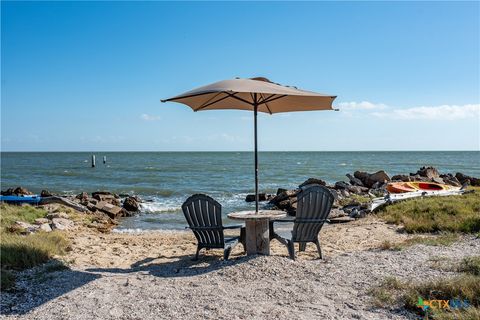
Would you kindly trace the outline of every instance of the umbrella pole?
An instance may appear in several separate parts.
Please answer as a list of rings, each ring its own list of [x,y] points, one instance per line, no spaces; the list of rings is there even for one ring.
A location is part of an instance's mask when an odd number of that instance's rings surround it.
[[[256,213],[258,213],[259,205],[258,182],[258,157],[257,136],[257,115],[258,105],[256,102],[254,105],[254,147],[255,167],[255,209]]]

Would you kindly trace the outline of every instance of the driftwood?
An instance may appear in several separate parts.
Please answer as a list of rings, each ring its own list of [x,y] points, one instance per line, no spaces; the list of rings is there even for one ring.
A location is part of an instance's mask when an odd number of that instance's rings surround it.
[[[89,210],[84,206],[82,205],[63,197],[57,196],[52,196],[50,197],[42,197],[40,204],[44,204],[57,203],[74,209],[80,212],[86,212]]]

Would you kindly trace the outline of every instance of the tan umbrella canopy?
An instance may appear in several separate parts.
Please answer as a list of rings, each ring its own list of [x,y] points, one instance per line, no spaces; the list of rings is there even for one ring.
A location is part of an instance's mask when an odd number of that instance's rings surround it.
[[[283,112],[302,111],[325,110],[333,110],[332,104],[336,96],[318,93],[297,89],[296,87],[286,86],[274,83],[262,77],[247,79],[235,79],[219,81],[202,87],[197,88],[174,97],[160,101],[165,102],[173,101],[187,105],[195,111],[200,111],[218,109],[231,109],[250,110],[254,112],[255,161],[255,186],[256,210],[258,213],[258,170],[257,125],[257,112],[263,112],[271,114]]]

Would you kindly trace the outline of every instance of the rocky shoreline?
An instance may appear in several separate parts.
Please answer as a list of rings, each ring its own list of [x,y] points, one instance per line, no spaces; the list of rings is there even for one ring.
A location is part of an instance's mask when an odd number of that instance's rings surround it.
[[[349,181],[338,181],[331,185],[327,184],[324,180],[317,178],[310,178],[299,185],[297,189],[289,190],[280,187],[275,194],[259,193],[259,201],[263,202],[263,209],[285,210],[291,216],[295,215],[297,204],[297,195],[303,186],[310,184],[319,184],[327,187],[331,191],[335,198],[334,204],[329,218],[332,223],[339,222],[347,222],[364,217],[370,213],[369,204],[374,197],[381,197],[387,195],[386,185],[390,182],[397,182],[417,181],[432,182],[459,187],[465,185],[480,186],[480,179],[457,172],[456,174],[449,173],[441,174],[435,167],[422,167],[417,172],[403,175],[395,175],[391,177],[383,170],[372,173],[357,171],[345,174]],[[108,191],[97,191],[92,193],[82,192],[77,195],[55,195],[46,190],[42,190],[40,194],[41,198],[40,205],[45,205],[55,203],[63,205],[84,213],[91,215],[91,222],[89,226],[105,232],[109,231],[118,224],[117,218],[133,216],[140,211],[142,201],[139,197],[126,194],[119,195]],[[35,225],[19,222],[14,225],[15,231],[26,234],[38,231],[44,231],[48,232],[57,229],[63,230],[71,227],[72,222],[65,217],[59,216],[52,217],[48,219],[35,221]],[[12,195],[34,195],[30,191],[22,187],[8,189],[0,193],[5,196]],[[255,202],[255,195],[246,195],[246,202]]]
[[[98,191],[90,194],[83,192],[75,196],[54,195],[47,190],[42,190],[40,195],[41,199],[38,204],[44,207],[49,213],[46,218],[36,219],[33,224],[17,221],[10,229],[16,233],[25,234],[29,234],[39,231],[50,232],[56,229],[63,230],[71,229],[75,223],[63,212],[54,212],[48,207],[57,204],[71,208],[81,213],[88,214],[91,221],[88,226],[103,232],[108,232],[118,224],[116,218],[131,216],[139,212],[141,200],[138,196],[123,195],[122,199],[120,195],[106,191]],[[34,194],[22,186],[15,189],[11,188],[1,192],[2,196],[28,196]]]
[[[337,181],[332,185],[328,185],[324,180],[317,178],[310,178],[299,185],[297,189],[289,190],[280,187],[275,194],[271,195],[263,193],[259,194],[259,201],[266,202],[265,209],[285,210],[289,215],[295,216],[297,204],[297,195],[303,186],[310,184],[319,184],[327,187],[331,191],[335,198],[333,208],[329,219],[334,219],[346,217],[353,218],[359,218],[364,217],[370,212],[369,207],[370,200],[375,197],[382,197],[388,194],[386,187],[388,182],[411,182],[415,181],[428,182],[432,182],[459,187],[469,185],[476,186],[480,186],[480,178],[472,177],[459,172],[455,174],[449,173],[441,174],[435,167],[421,167],[418,171],[414,173],[390,176],[383,170],[371,173],[356,170],[353,174],[347,173],[348,182],[344,181]],[[247,195],[245,201],[250,202],[255,201],[255,195]]]

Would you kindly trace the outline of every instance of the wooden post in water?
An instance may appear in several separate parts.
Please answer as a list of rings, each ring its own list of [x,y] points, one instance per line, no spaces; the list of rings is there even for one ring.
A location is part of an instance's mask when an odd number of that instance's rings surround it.
[[[107,160],[107,157],[105,156],[103,156],[103,164],[106,164]]]
[[[93,169],[95,166],[95,155],[92,155],[91,161],[92,161],[91,165]]]

